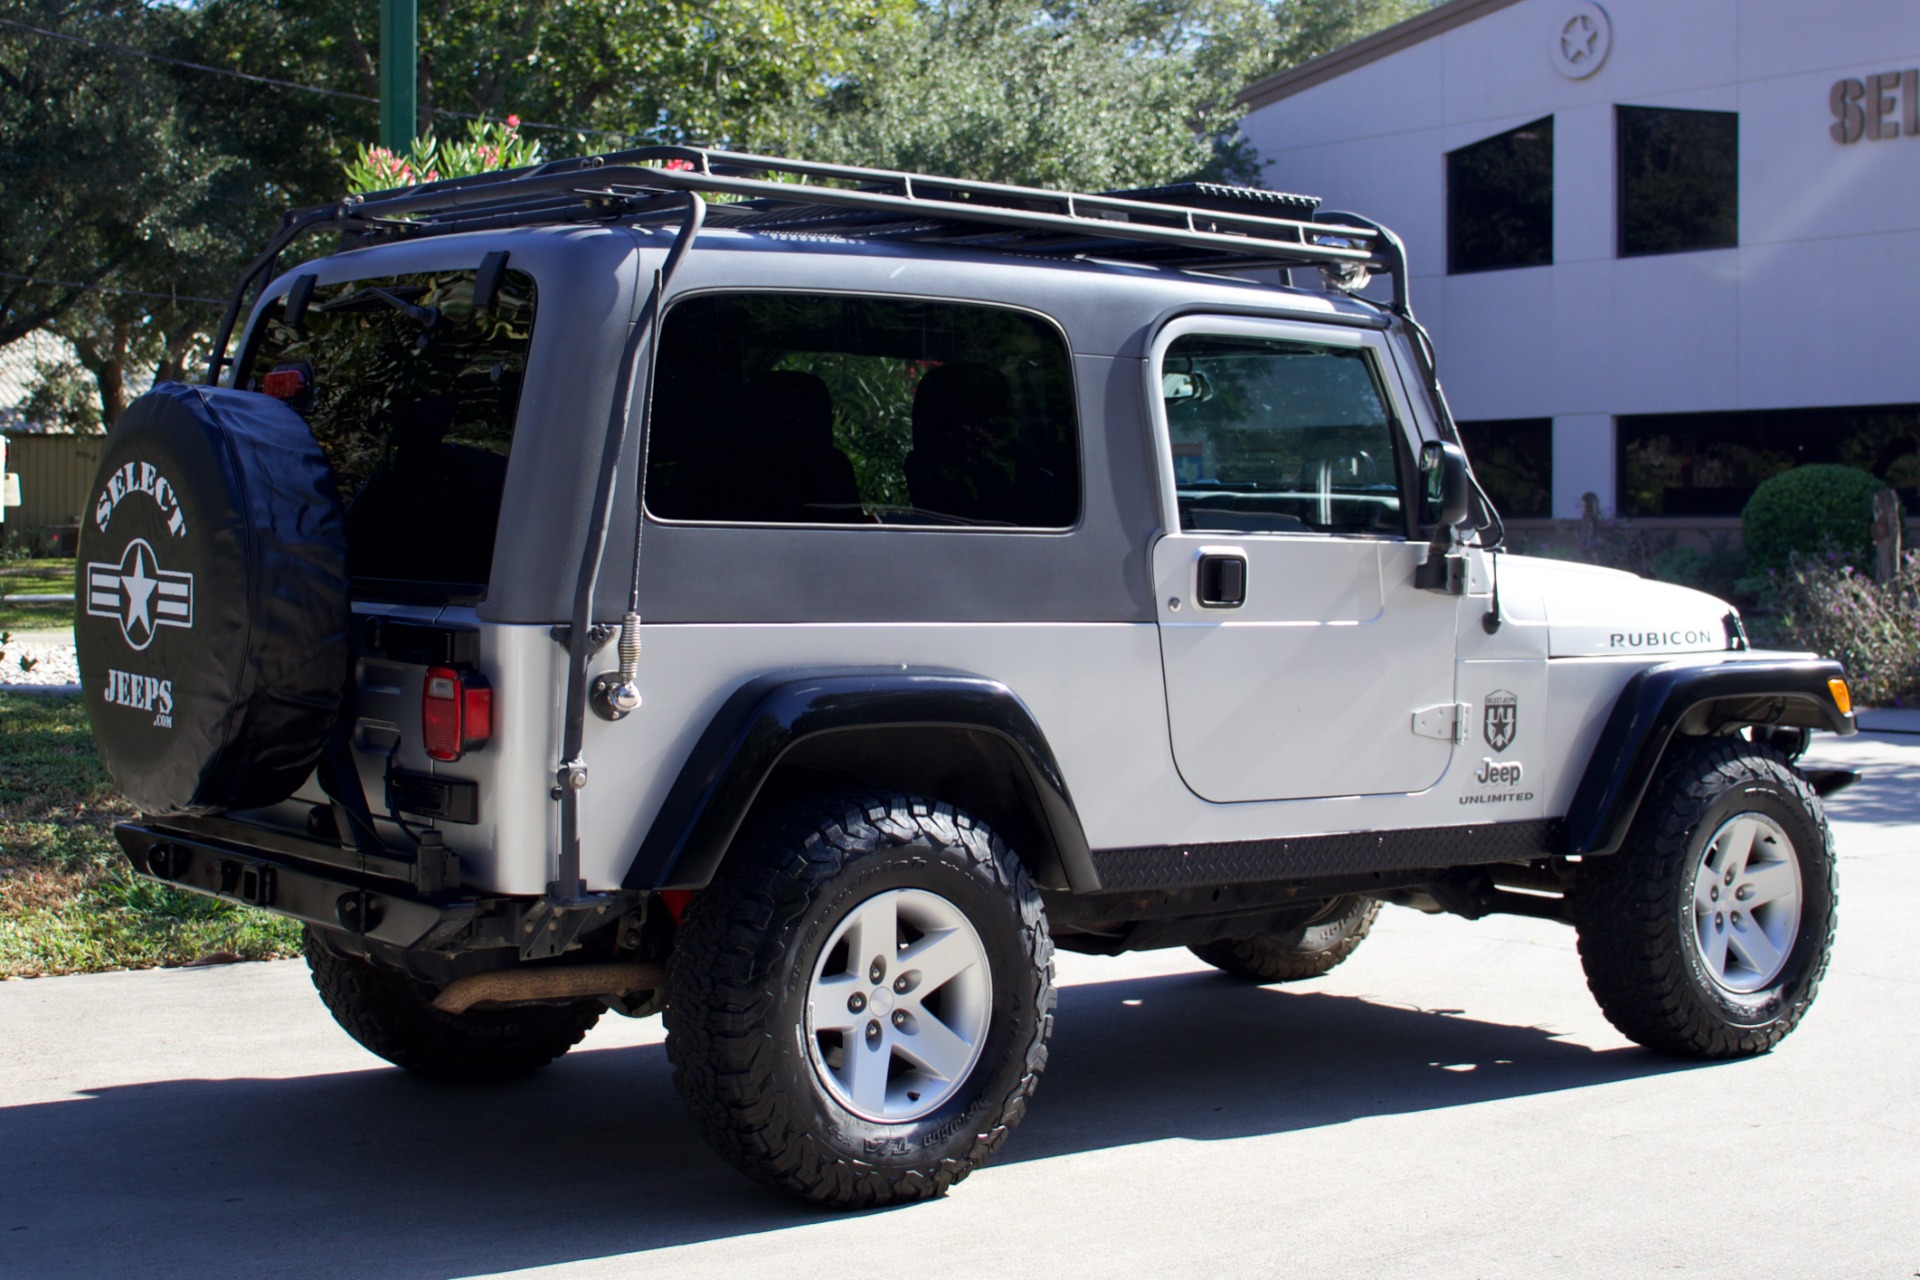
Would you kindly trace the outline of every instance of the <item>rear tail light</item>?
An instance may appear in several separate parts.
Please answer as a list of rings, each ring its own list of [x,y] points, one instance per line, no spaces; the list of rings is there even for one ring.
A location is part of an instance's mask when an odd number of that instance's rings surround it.
[[[261,379],[260,390],[266,395],[286,401],[300,400],[312,385],[313,377],[311,364],[305,361],[277,365]]]
[[[422,730],[427,755],[433,760],[446,762],[457,761],[467,752],[482,749],[492,735],[492,708],[491,689],[479,673],[460,671],[450,667],[436,666],[429,669],[424,686],[422,709]]]

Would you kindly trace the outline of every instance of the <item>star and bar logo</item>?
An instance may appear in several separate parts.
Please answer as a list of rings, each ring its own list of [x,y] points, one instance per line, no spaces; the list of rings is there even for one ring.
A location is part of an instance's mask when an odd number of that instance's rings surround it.
[[[148,648],[160,626],[193,627],[193,574],[160,569],[152,546],[144,538],[135,538],[128,544],[119,563],[88,562],[86,608],[88,615],[116,619],[129,646],[138,651]]]

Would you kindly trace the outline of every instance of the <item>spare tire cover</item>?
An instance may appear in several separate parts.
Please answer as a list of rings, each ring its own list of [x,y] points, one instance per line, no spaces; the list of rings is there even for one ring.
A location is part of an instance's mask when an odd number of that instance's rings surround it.
[[[337,719],[348,670],[350,613],[344,516],[331,468],[303,419],[280,401],[254,393],[162,382],[127,408],[107,440],[79,539],[75,631],[84,700],[103,759],[126,798],[149,814],[193,814],[271,804],[287,797],[311,772]]]

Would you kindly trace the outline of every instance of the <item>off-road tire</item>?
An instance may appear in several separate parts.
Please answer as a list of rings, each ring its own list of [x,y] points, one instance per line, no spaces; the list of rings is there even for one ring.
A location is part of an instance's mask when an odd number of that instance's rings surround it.
[[[1572,898],[1580,954],[1591,990],[1611,1024],[1639,1044],[1683,1056],[1717,1060],[1766,1053],[1793,1029],[1813,1001],[1830,952],[1836,919],[1837,875],[1831,838],[1820,799],[1781,752],[1736,738],[1716,738],[1672,747],[1617,855],[1583,860]],[[1771,819],[1788,837],[1799,869],[1800,919],[1778,976],[1750,993],[1731,991],[1713,979],[1696,940],[1692,879],[1707,844],[1722,825],[1743,812]]]
[[[944,803],[899,794],[856,794],[797,803],[738,844],[714,882],[693,901],[670,963],[667,1046],[677,1088],[706,1139],[730,1162],[767,1187],[818,1203],[854,1209],[939,1196],[998,1151],[1023,1116],[1046,1061],[1054,1005],[1052,946],[1041,901],[1014,853],[982,823]],[[991,999],[978,1055],[936,1111],[890,1124],[857,1114],[829,1091],[812,1056],[817,1041],[809,1019],[809,992],[837,927],[856,912],[893,889],[929,892],[959,911],[976,933],[991,975]]]
[[[1228,939],[1190,946],[1191,953],[1233,978],[1263,984],[1303,980],[1324,975],[1346,960],[1367,936],[1380,909],[1379,900],[1351,894],[1333,899],[1301,925],[1285,932],[1242,939]]]
[[[315,986],[328,1010],[347,1033],[371,1052],[404,1069],[432,1078],[465,1081],[501,1080],[528,1074],[567,1052],[594,1026],[606,1007],[598,1001],[471,1010],[455,1015],[431,1008],[436,988],[401,974],[331,950],[308,929],[303,949]]]

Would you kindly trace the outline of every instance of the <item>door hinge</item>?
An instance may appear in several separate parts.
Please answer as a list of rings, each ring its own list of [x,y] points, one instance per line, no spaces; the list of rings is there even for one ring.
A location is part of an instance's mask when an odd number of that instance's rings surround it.
[[[1417,735],[1455,743],[1464,742],[1470,718],[1470,705],[1462,703],[1453,703],[1417,710],[1412,715],[1412,731]]]

